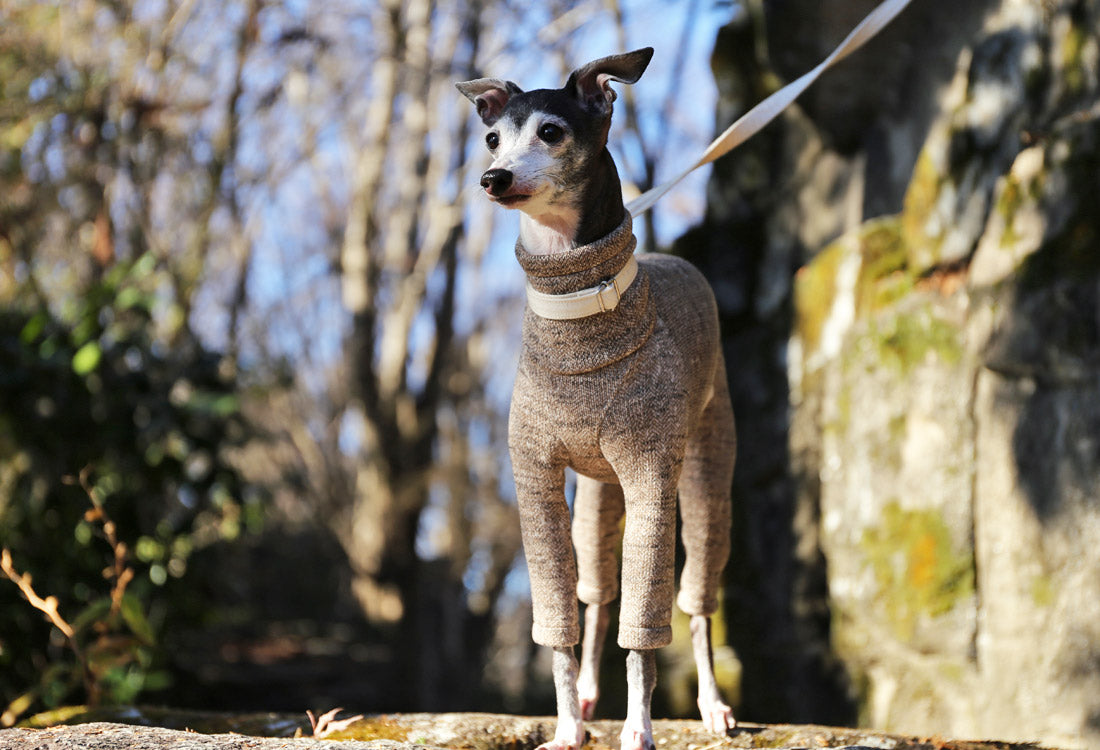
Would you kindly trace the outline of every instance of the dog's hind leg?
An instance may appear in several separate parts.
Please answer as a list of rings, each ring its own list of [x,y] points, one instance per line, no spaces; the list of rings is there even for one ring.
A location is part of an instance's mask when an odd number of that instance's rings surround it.
[[[714,674],[710,616],[718,609],[718,594],[722,572],[729,555],[731,512],[730,493],[736,449],[735,429],[723,361],[719,358],[716,366],[713,395],[703,412],[688,445],[679,489],[683,540],[686,556],[677,603],[682,610],[690,615],[693,650],[698,673],[698,703],[704,725],[711,731],[724,733],[736,724],[729,706],[722,700]]]
[[[737,726],[730,707],[724,702],[718,688],[714,672],[711,636],[711,620],[710,616],[696,615],[691,617],[690,625],[694,658],[696,663],[698,679],[698,704],[703,723],[707,730],[722,734]]]
[[[581,716],[586,721],[593,720],[599,696],[599,666],[607,633],[610,618],[608,604],[588,604],[585,610],[585,619],[582,643],[582,654],[577,686]]]
[[[608,604],[618,595],[618,570],[617,549],[621,522],[624,512],[624,500],[621,486],[599,482],[578,474],[574,510],[572,534],[577,557],[578,575],[578,598],[586,604],[580,670],[577,684],[582,717],[587,721],[593,718],[599,695],[599,666],[609,622]]]

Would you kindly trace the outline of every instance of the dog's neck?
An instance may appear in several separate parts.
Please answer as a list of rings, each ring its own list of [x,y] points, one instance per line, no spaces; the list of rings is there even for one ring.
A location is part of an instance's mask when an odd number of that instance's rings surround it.
[[[541,213],[534,215],[523,212],[520,219],[520,239],[524,246],[533,254],[546,255],[561,253],[575,247],[574,240],[581,216],[576,209],[571,207],[558,211]]]
[[[604,147],[585,172],[586,182],[578,188],[576,204],[549,208],[536,214],[522,213],[520,224],[520,238],[527,251],[534,254],[552,254],[589,244],[615,231],[623,221],[624,211],[620,182],[614,162],[608,150]]]
[[[648,271],[641,265],[634,283],[622,291],[617,307],[607,312],[575,319],[561,320],[540,317],[527,307],[523,325],[524,357],[541,370],[558,374],[577,374],[596,370],[622,359],[642,346],[649,339],[656,317],[656,306],[649,293],[650,286]],[[554,254],[532,253],[521,238],[516,244],[516,256],[527,277],[527,283],[538,292],[554,295],[565,295],[595,286],[617,274],[632,256],[636,246],[630,214],[624,210],[620,223],[595,241]]]

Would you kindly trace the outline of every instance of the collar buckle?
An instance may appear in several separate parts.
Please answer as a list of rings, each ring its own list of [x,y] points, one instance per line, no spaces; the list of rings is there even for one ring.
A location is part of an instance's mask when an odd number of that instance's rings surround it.
[[[598,285],[596,296],[600,309],[600,313],[605,313],[616,308],[621,298],[616,276],[603,281]],[[605,301],[604,293],[609,289],[614,292],[614,298],[609,301]]]

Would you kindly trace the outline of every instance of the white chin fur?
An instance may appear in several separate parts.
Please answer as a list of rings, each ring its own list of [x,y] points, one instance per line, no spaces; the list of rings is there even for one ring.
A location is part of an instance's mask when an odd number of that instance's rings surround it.
[[[544,223],[524,212],[520,222],[520,238],[526,251],[533,254],[551,254],[565,251],[570,249],[574,246],[573,241],[576,231],[576,222],[552,220],[548,223]]]
[[[518,127],[505,119],[498,128],[500,143],[490,169],[508,169],[513,175],[513,192],[531,195],[528,199],[511,206],[522,212],[520,234],[527,252],[542,254],[560,252],[571,248],[579,225],[580,211],[570,203],[568,194],[563,195],[560,174],[563,163],[551,153],[550,148],[539,140],[536,134],[537,126],[549,119],[544,113],[537,113]]]

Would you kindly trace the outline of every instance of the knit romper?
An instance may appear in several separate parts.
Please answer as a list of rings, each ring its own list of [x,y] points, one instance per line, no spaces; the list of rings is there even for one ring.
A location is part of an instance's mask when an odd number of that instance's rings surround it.
[[[567,647],[579,642],[578,597],[587,603],[607,603],[617,595],[615,548],[619,523],[626,512],[618,644],[625,649],[654,649],[670,643],[677,496],[679,492],[686,560],[677,603],[686,613],[709,615],[717,609],[717,588],[729,552],[730,488],[736,447],[733,418],[719,342],[716,305],[707,281],[692,265],[671,255],[642,255],[637,277],[613,310],[574,320],[550,320],[525,311],[523,343],[510,412],[509,442],[533,601],[533,639],[542,646]],[[516,255],[533,289],[560,295],[592,287],[618,273],[636,247],[629,213],[619,227],[601,240],[560,253],[534,256],[517,241]],[[569,466],[579,474],[573,529],[564,494],[564,469]]]

